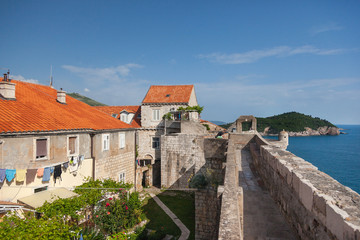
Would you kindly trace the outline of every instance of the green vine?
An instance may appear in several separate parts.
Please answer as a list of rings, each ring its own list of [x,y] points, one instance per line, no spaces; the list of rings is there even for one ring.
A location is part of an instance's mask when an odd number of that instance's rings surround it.
[[[176,110],[181,111],[195,111],[199,113],[200,115],[202,111],[203,111],[204,107],[201,107],[198,105],[194,106],[187,106],[186,108],[182,107],[180,107]]]

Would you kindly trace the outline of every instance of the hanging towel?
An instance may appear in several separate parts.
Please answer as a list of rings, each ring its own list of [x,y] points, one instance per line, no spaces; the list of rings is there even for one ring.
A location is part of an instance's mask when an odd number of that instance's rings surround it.
[[[44,182],[48,182],[50,179],[50,167],[46,167],[44,170],[44,173],[42,181]]]
[[[16,172],[16,170],[14,169],[6,169],[6,178],[8,182],[10,182],[14,179]]]
[[[17,182],[21,182],[25,181],[27,170],[25,169],[16,169],[16,180]]]
[[[26,184],[30,184],[30,183],[34,182],[35,176],[37,172],[37,169],[28,169],[26,175]]]
[[[6,174],[6,169],[0,169],[0,182],[3,182],[5,178]]]
[[[50,167],[50,174],[53,174],[54,170],[54,167]]]
[[[73,165],[77,165],[78,163],[78,158],[79,157],[75,156],[73,158]]]
[[[61,165],[57,165],[56,167],[55,165],[54,174],[54,181],[56,184],[56,180],[59,176],[61,180],[62,169],[61,171]]]
[[[77,163],[76,165],[70,165],[69,168],[70,173],[77,171],[78,167]]]
[[[37,171],[37,177],[42,177],[44,173],[44,168],[39,168]]]
[[[66,172],[67,167],[68,169],[69,163],[70,162],[65,162],[64,164],[63,162],[63,167]]]

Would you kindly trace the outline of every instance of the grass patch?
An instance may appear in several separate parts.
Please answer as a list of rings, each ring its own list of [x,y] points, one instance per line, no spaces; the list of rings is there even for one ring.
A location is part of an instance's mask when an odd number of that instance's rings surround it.
[[[149,222],[146,226],[147,229],[150,229],[158,231],[163,231],[168,234],[173,236],[178,237],[182,234],[180,230],[167,214],[160,208],[154,200],[150,197],[150,198],[145,199],[143,203],[143,207],[144,213]]]
[[[193,192],[173,191],[167,190],[158,195],[157,195],[162,202],[179,218],[190,231],[190,235],[188,239],[192,240],[195,239],[195,198]]]

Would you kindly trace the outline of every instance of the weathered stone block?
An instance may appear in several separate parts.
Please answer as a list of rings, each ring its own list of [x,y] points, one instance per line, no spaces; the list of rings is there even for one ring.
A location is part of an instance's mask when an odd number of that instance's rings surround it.
[[[308,181],[304,179],[300,179],[299,186],[299,194],[300,200],[308,211],[312,211],[313,198],[313,194],[315,189],[312,184]]]
[[[348,217],[347,213],[340,209],[335,205],[328,203],[326,206],[326,226],[339,240],[343,240],[344,224],[344,219]]]

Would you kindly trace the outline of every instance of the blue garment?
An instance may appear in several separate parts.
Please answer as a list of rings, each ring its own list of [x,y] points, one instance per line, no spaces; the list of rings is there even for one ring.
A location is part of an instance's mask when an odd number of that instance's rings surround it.
[[[45,169],[44,167],[44,172],[42,181],[45,182],[51,181],[50,180],[50,175],[51,175],[50,171],[50,167],[46,167]]]
[[[11,182],[14,178],[16,173],[16,169],[6,169],[6,178],[8,182]]]
[[[3,182],[5,178],[6,174],[6,169],[0,169],[0,182]]]
[[[50,172],[52,175],[54,171],[54,167],[50,167]]]

